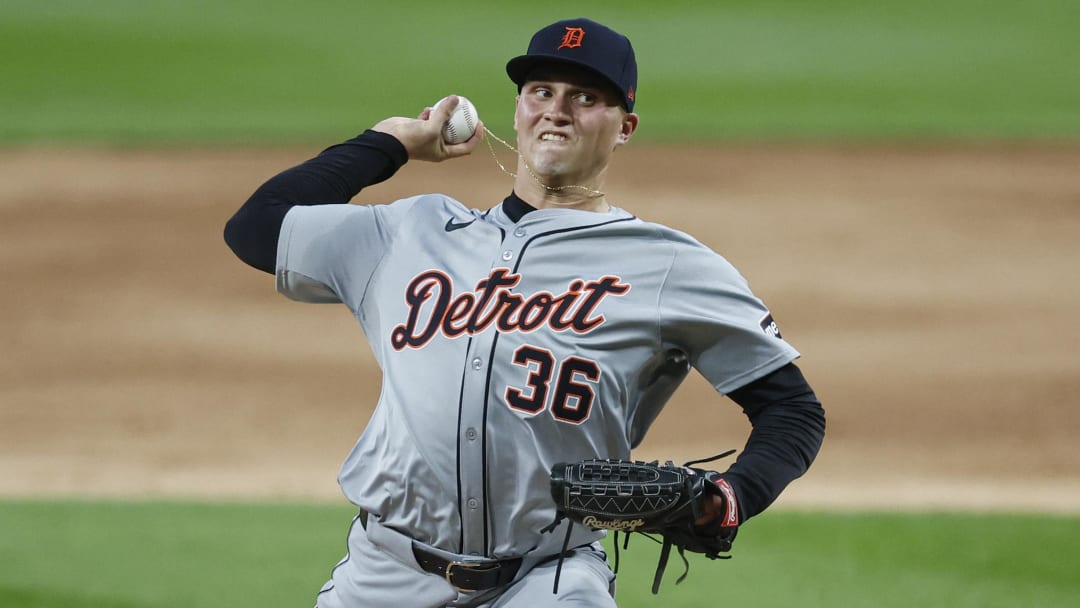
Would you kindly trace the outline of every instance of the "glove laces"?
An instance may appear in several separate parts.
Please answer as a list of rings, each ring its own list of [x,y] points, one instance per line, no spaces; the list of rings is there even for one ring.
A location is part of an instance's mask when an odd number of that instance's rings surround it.
[[[555,574],[553,588],[553,593],[557,595],[562,566],[569,553],[568,548],[574,524],[574,521],[569,521],[567,527],[562,547],[558,556],[558,561]],[[554,531],[566,516],[561,512],[557,512],[554,521],[539,532],[544,533]]]
[[[651,590],[654,595],[658,593],[661,582],[668,563],[673,543],[665,537],[663,542],[646,533],[638,532],[653,541],[662,544],[661,551]],[[732,449],[713,456],[684,463],[683,467],[689,468],[693,465],[711,462],[734,454],[736,450]],[[676,581],[678,585],[685,580],[689,573],[689,561],[682,546],[678,546],[677,550],[684,566],[684,571]],[[699,506],[695,501],[693,505],[693,516],[695,521],[702,516]],[[708,556],[713,559],[730,559],[731,555],[713,555]],[[689,493],[691,481],[688,477],[686,482]],[[626,538],[628,542],[629,533]]]

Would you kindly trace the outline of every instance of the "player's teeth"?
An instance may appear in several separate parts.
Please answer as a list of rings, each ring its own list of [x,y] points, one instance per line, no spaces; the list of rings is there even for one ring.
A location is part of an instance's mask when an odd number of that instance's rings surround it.
[[[557,135],[558,134],[544,133],[541,138],[542,140],[551,141],[562,141],[566,139],[565,136]]]

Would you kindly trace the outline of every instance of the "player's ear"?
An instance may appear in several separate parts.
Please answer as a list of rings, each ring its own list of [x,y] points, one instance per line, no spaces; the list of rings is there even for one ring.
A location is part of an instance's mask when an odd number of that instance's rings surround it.
[[[639,116],[634,113],[625,113],[622,118],[622,121],[620,127],[620,131],[617,137],[616,144],[621,145],[628,143],[639,125]]]

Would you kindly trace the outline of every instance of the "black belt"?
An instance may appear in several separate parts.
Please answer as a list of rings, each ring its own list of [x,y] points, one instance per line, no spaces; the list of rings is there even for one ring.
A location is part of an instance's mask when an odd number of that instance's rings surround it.
[[[413,553],[419,565],[427,572],[441,576],[455,588],[464,592],[488,589],[506,585],[513,581],[522,563],[522,557],[496,561],[454,561],[445,559],[413,543]]]

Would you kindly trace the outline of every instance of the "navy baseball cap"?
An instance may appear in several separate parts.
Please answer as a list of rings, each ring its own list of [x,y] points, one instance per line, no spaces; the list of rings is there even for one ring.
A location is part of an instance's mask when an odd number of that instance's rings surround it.
[[[597,22],[584,18],[576,18],[557,22],[543,28],[532,37],[526,54],[515,57],[507,63],[506,70],[511,80],[521,88],[532,68],[543,63],[560,62],[585,67],[601,76],[622,94],[625,108],[632,113],[636,96],[637,80],[637,67],[633,47],[627,37]]]

